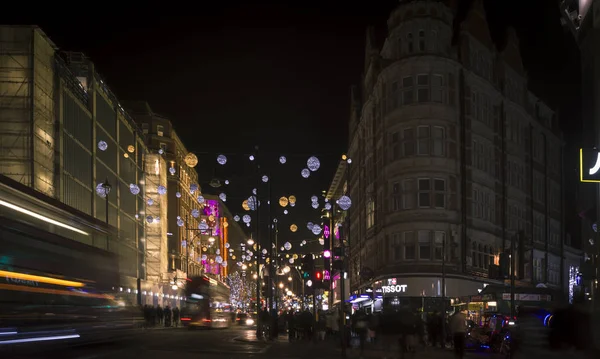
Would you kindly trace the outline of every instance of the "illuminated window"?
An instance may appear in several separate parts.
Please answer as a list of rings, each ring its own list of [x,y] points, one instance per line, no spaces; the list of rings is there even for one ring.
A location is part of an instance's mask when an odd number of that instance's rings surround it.
[[[366,214],[366,222],[367,228],[370,228],[374,226],[375,218],[375,203],[373,199],[369,199],[367,203]]]
[[[163,135],[164,137],[164,127],[161,125],[157,125],[156,127],[156,131],[157,135],[162,137]]]

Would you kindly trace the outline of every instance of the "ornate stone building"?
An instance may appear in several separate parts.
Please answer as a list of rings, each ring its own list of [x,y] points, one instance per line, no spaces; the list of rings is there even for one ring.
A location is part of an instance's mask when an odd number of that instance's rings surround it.
[[[446,296],[453,297],[475,294],[489,284],[502,284],[495,277],[500,254],[508,249],[514,238],[517,248],[516,273],[519,285],[561,287],[563,221],[562,208],[562,141],[555,112],[527,90],[527,76],[521,60],[518,40],[514,30],[508,28],[505,47],[499,49],[490,36],[484,8],[480,0],[476,0],[460,23],[455,26],[455,6],[445,1],[402,1],[389,17],[387,38],[381,48],[377,47],[373,31],[367,31],[364,77],[360,88],[352,89],[349,152],[354,164],[349,169],[348,190],[353,201],[349,222],[351,289],[357,292],[372,286],[383,291],[382,287],[402,284],[408,298],[437,297],[442,295],[441,282],[442,260],[445,252]],[[358,275],[366,269],[372,269],[374,278]]]

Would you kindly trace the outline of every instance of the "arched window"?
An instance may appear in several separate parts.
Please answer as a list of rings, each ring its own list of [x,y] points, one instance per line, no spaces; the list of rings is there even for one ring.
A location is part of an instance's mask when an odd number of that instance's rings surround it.
[[[410,31],[407,35],[408,49],[408,53],[413,53],[414,50],[413,45],[413,36],[411,32]]]
[[[424,30],[420,30],[419,33],[419,50],[420,52],[424,52],[425,50],[425,32]]]

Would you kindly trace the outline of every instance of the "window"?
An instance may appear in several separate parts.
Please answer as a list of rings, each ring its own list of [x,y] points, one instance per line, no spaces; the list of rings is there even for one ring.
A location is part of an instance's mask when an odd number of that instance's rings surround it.
[[[372,198],[367,201],[366,216],[366,222],[367,228],[371,228],[374,226],[375,218],[375,203]]]
[[[398,132],[392,134],[391,139],[392,157],[392,161],[395,160],[399,159],[401,157],[400,146],[400,141],[399,137],[400,137]]]
[[[156,127],[157,131],[157,135],[162,137],[163,135],[164,137],[164,127],[161,125],[157,125]]]
[[[416,257],[416,248],[415,243],[414,232],[405,232],[403,233],[404,239],[404,259],[409,260],[414,260]]]
[[[414,49],[413,48],[413,37],[412,33],[409,32],[407,35],[408,49],[408,53],[413,53]]]
[[[412,209],[416,208],[417,196],[416,197],[417,191],[415,187],[415,180],[411,179],[403,180],[403,209]]]
[[[416,129],[418,129],[418,142],[417,151],[418,155],[429,155],[430,137],[430,127],[428,126],[420,126]]]
[[[399,99],[398,92],[398,82],[394,81],[392,84],[391,89],[392,104],[392,108],[390,110],[396,109],[399,105],[398,100]]]
[[[444,127],[435,126],[434,128],[433,126],[433,155],[436,156],[444,156],[445,154],[445,131]]]
[[[448,102],[451,106],[455,106],[456,102],[455,98],[456,96],[456,89],[455,78],[453,73],[449,73],[448,76],[448,94],[449,100]]]
[[[402,43],[402,39],[403,38],[399,37],[397,42],[398,50],[398,55],[401,56],[403,52]]]
[[[424,52],[425,50],[425,34],[424,30],[420,30],[419,33],[419,51]]]
[[[441,231],[435,231],[434,234],[434,259],[437,260],[441,260],[443,259],[443,255],[445,238],[445,232]]]
[[[392,258],[394,261],[398,261],[403,259],[402,257],[402,253],[403,245],[401,235],[400,233],[394,233],[392,236],[392,245],[393,251]]]
[[[436,52],[437,50],[437,48],[436,47],[438,38],[437,31],[433,30],[431,32],[431,39],[430,46],[431,52]]]
[[[404,129],[403,132],[403,139],[402,137],[403,145],[403,155],[406,157],[410,156],[414,156],[415,152],[415,138],[414,129]]]
[[[160,149],[164,150],[163,151],[163,152],[167,152],[167,145],[166,143],[162,143],[161,141],[160,145]]]
[[[441,209],[445,208],[445,200],[446,184],[444,179],[434,179],[434,190],[435,204],[435,208]]]
[[[403,105],[405,105],[410,104],[414,102],[414,91],[413,86],[414,84],[413,77],[404,77],[402,81],[402,87],[403,87],[402,91]]]
[[[434,102],[443,103],[444,101],[444,87],[443,76],[434,74],[431,79],[432,93],[432,99],[430,99]]]
[[[419,179],[418,182],[418,204],[419,208],[429,208],[431,205],[431,192],[430,179]]]
[[[419,251],[419,259],[424,260],[431,259],[431,247],[430,232],[428,231],[419,231],[418,233]]]
[[[392,211],[399,211],[401,208],[401,192],[400,183],[396,182],[392,184]]]
[[[417,75],[417,101],[420,102],[429,102],[430,100],[429,76],[430,75],[424,74],[420,74],[422,75]]]
[[[143,134],[148,134],[149,132],[149,124],[147,123],[142,123],[142,128]]]

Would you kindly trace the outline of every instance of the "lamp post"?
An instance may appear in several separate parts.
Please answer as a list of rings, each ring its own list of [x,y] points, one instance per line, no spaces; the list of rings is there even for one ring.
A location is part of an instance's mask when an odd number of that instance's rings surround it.
[[[109,222],[109,203],[108,196],[112,188],[111,184],[108,182],[108,178],[107,177],[102,185],[103,190],[104,188],[105,197],[106,223],[108,226]]]

